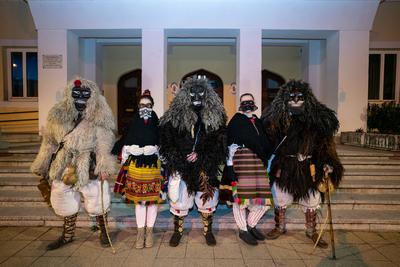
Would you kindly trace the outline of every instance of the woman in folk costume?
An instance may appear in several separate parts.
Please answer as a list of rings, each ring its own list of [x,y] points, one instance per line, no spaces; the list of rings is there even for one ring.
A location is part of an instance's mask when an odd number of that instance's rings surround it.
[[[257,240],[265,240],[265,235],[256,229],[256,225],[271,205],[271,195],[268,176],[266,170],[267,161],[271,152],[271,147],[264,129],[260,120],[254,113],[257,108],[252,94],[247,93],[240,96],[240,105],[239,110],[230,121],[228,125],[228,137],[229,155],[221,183],[221,191],[228,188],[232,190],[233,212],[235,220],[239,228],[239,237],[245,242],[250,245],[258,245]],[[225,195],[221,192],[221,196]],[[247,210],[249,211],[247,216]]]
[[[110,108],[94,82],[84,79],[78,79],[69,83],[65,89],[63,100],[55,105],[49,112],[41,146],[38,154],[31,166],[31,171],[36,174],[48,179],[51,186],[51,193],[50,200],[56,214],[64,218],[64,228],[61,237],[48,245],[47,250],[56,249],[65,245],[73,240],[80,203],[81,193],[84,199],[84,206],[89,215],[95,217],[101,232],[100,238],[101,244],[106,246],[110,245],[105,226],[105,222],[110,206],[110,196],[108,183],[104,180],[115,172],[115,159],[110,153],[114,140],[115,122]]]
[[[157,114],[152,110],[154,103],[149,90],[146,90],[140,98],[139,103],[139,111],[134,115],[129,127],[127,134],[123,141],[122,156],[122,162],[127,170],[126,181],[117,181],[114,191],[125,195],[126,199],[135,204],[135,212],[138,231],[135,248],[153,247],[153,229],[157,215],[157,206],[161,199],[160,197],[162,180],[160,169],[160,161],[158,157],[159,133],[158,126],[159,120]]]

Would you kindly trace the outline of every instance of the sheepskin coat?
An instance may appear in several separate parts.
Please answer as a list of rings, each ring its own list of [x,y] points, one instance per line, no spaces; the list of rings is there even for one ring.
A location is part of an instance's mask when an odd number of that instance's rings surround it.
[[[80,79],[82,83],[82,87],[88,87],[91,91],[91,96],[88,100],[86,109],[82,113],[82,120],[74,130],[66,136],[66,135],[74,126],[79,114],[74,105],[74,100],[71,95],[74,84],[74,79],[65,88],[63,100],[55,105],[49,112],[46,127],[43,133],[43,140],[38,154],[31,167],[32,172],[46,178],[48,167],[53,153],[57,150],[59,144],[64,141],[64,146],[57,154],[51,165],[48,175],[50,180],[60,180],[66,168],[71,165],[75,166],[78,182],[74,185],[79,188],[87,184],[89,180],[90,154],[94,153],[96,161],[94,173],[96,176],[101,172],[111,174],[115,174],[115,159],[110,153],[114,142],[115,122],[110,108],[101,94],[96,84],[88,80]]]

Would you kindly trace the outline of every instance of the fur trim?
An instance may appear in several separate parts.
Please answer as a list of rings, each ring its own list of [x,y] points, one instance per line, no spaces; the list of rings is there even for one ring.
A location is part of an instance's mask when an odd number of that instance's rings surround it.
[[[225,125],[227,119],[225,110],[220,98],[214,90],[209,85],[207,79],[198,79],[194,76],[187,79],[184,82],[181,89],[172,102],[169,109],[160,120],[160,126],[164,125],[167,123],[171,123],[174,128],[178,128],[181,131],[186,131],[190,133],[192,126],[197,122],[197,115],[191,106],[192,106],[190,95],[190,88],[196,85],[201,86],[206,88],[205,97],[205,104],[201,111],[201,118],[206,128],[206,132],[214,131]]]

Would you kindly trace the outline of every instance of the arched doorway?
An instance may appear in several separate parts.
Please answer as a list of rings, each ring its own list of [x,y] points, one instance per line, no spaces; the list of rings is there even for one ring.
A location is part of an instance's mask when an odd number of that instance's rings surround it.
[[[123,134],[124,129],[123,128],[129,122],[133,115],[137,110],[138,105],[138,101],[141,95],[141,69],[136,69],[121,76],[118,81],[118,130],[119,134]]]
[[[187,74],[182,78],[181,82],[182,82],[189,77],[201,75],[199,76],[205,76],[209,81],[210,86],[214,89],[221,99],[221,100],[223,104],[223,82],[221,78],[216,74],[203,69],[199,69],[199,70],[194,71]]]
[[[263,71],[262,69],[262,110],[266,109],[268,107],[275,97],[281,86],[286,82],[284,78],[280,75],[264,69]]]

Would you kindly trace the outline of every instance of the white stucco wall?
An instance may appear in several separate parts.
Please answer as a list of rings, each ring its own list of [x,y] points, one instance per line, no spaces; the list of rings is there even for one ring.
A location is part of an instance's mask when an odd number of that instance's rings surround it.
[[[302,79],[302,48],[295,46],[263,46],[262,51],[262,69],[266,69],[282,76],[285,80],[294,79]]]
[[[369,39],[365,40],[369,33],[379,1],[375,0],[360,1],[356,0],[343,1],[329,0],[276,0],[264,1],[260,0],[238,1],[221,0],[217,2],[212,0],[183,2],[176,0],[171,1],[141,0],[136,1],[116,0],[112,1],[96,0],[56,1],[30,0],[29,4],[39,33],[39,50],[43,53],[60,53],[71,61],[75,58],[75,52],[67,47],[67,30],[72,29],[79,35],[76,30],[91,30],[90,34],[96,37],[110,36],[115,37],[132,37],[132,30],[138,29],[141,33],[143,50],[142,79],[144,87],[154,88],[158,91],[156,103],[163,103],[155,109],[161,114],[165,109],[165,98],[162,92],[166,86],[166,47],[165,40],[177,31],[189,38],[198,37],[200,31],[203,37],[218,36],[237,38],[236,67],[236,79],[239,93],[244,90],[252,92],[256,98],[261,98],[262,38],[272,38],[264,35],[264,30],[287,39],[326,40],[326,52],[321,46],[320,55],[313,55],[323,63],[311,73],[303,71],[302,76],[312,78],[312,84],[320,84],[320,98],[337,111],[342,122],[342,130],[351,130],[365,122],[361,115],[366,101],[364,96],[367,91],[367,52],[364,45],[368,45]],[[57,91],[64,86],[67,78],[72,71],[65,60],[61,70],[39,70],[39,98],[46,92],[40,112],[47,114],[48,109],[56,100]],[[76,15],[76,9],[84,20],[73,19]],[[349,108],[353,108],[353,114],[348,116]],[[285,19],[282,19],[282,10],[285,10]]]

